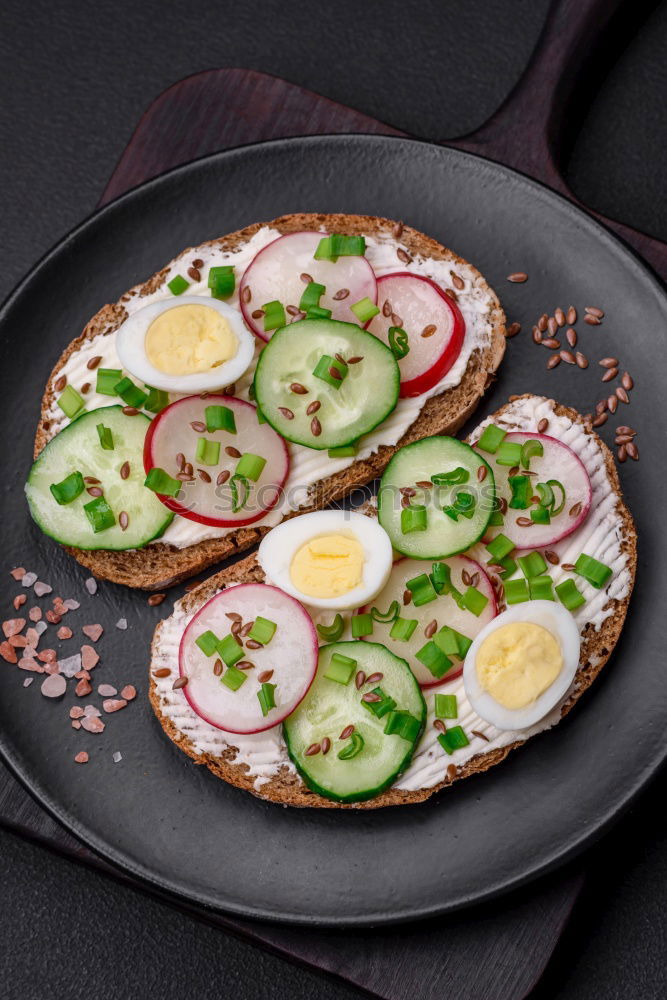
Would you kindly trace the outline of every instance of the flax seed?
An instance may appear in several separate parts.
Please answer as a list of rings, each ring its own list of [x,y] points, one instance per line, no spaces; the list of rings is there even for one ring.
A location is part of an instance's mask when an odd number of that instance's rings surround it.
[[[627,371],[622,374],[621,380],[621,384],[624,389],[629,391],[633,389],[634,385],[634,380]]]
[[[422,338],[428,338],[435,334],[437,327],[435,324],[429,324],[422,330],[421,335]],[[518,329],[514,332],[518,333],[520,331]]]
[[[602,426],[607,422],[608,418],[608,414],[604,412],[597,415],[592,421],[592,426],[595,428]]]
[[[586,357],[582,352],[578,351],[575,354],[575,358],[577,366],[581,369],[586,369],[589,365],[588,359]]]
[[[465,286],[465,283],[461,277],[454,271],[450,271],[452,282],[455,288],[459,291],[463,290]]]
[[[603,382],[608,382],[612,380],[617,377],[618,373],[618,368],[614,367],[615,368],[609,368],[602,377],[601,380]]]
[[[308,389],[300,383],[296,382],[292,382],[290,385],[290,389],[292,393],[300,395],[308,394]]]
[[[556,354],[549,358],[546,365],[547,369],[552,369],[558,366],[561,360],[560,355]]]
[[[576,363],[576,359],[574,355],[571,351],[565,350],[561,350],[560,353],[561,360],[568,364],[575,365]]]
[[[103,357],[99,355],[89,359],[86,366],[88,370],[95,370],[99,365]]]
[[[524,272],[515,272],[507,276],[507,280],[512,283],[525,283],[528,279],[528,275]]]
[[[619,400],[625,404],[629,404],[630,400],[628,393],[625,388],[621,386],[616,388],[616,395]]]
[[[567,323],[572,326],[577,322],[577,309],[572,305],[568,307],[567,316]]]
[[[320,436],[322,431],[321,423],[317,417],[313,417],[312,421],[310,426],[312,435],[316,437]]]
[[[545,417],[540,420],[537,426],[538,433],[545,433],[548,428],[549,424],[549,420]]]
[[[589,325],[593,326],[597,326],[601,324],[601,320],[593,314],[586,314],[584,318],[584,322]]]
[[[566,320],[565,313],[561,307],[557,307],[554,312],[554,317],[558,326],[561,327],[565,326]]]
[[[566,331],[566,340],[570,347],[574,348],[577,343],[578,338],[575,328],[569,327]]]
[[[548,316],[544,312],[538,321],[537,325],[538,329],[542,332],[546,332],[548,324]]]

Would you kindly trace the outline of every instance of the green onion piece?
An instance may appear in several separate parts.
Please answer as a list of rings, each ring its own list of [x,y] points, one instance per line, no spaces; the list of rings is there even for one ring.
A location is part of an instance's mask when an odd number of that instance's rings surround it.
[[[230,633],[218,642],[217,647],[217,652],[227,667],[231,667],[244,657],[244,653],[243,648],[238,644],[234,636]]]
[[[330,319],[332,315],[332,310],[317,306],[312,306],[308,311],[305,318],[310,319]]]
[[[521,445],[521,459],[520,461],[521,467],[528,470],[530,467],[530,460],[534,457],[539,457],[543,455],[544,451],[541,441],[534,439],[530,439]]]
[[[411,592],[413,599],[413,604],[418,607],[437,599],[437,594],[430,578],[427,574],[423,573],[412,579],[406,582],[406,588]]]
[[[208,287],[211,291],[212,297],[219,299],[225,299],[230,297],[233,293],[235,289],[235,283],[234,266],[217,266],[209,268],[208,281]]]
[[[325,286],[312,280],[306,286],[299,303],[299,309],[306,313],[314,307],[320,307],[320,298],[326,291]]]
[[[443,507],[443,513],[449,517],[456,522],[458,521],[459,513],[454,506],[449,505]]]
[[[403,534],[411,533],[417,531],[425,531],[427,528],[427,508],[423,505],[413,505],[402,509],[401,514],[401,530]]]
[[[436,562],[432,564],[431,580],[435,589],[438,594],[448,594],[454,589],[451,580],[451,571],[449,566],[445,563],[440,562]]]
[[[154,467],[149,471],[144,482],[144,486],[159,495],[163,495],[172,497],[176,497],[182,486],[181,482],[172,477],[162,469],[158,467]]]
[[[407,356],[410,350],[408,334],[403,328],[396,326],[389,326],[388,333],[389,345],[395,358],[399,360]]]
[[[207,432],[210,433],[220,430],[234,434],[238,433],[237,431],[234,411],[228,407],[221,405],[212,405],[205,407],[205,419]]]
[[[59,483],[50,484],[50,490],[54,498],[59,505],[67,505],[83,493],[85,486],[82,474],[78,470],[69,475]]]
[[[452,662],[449,658],[434,641],[430,640],[415,654],[420,661],[432,674],[435,678],[439,679],[443,677],[452,666]]]
[[[511,605],[521,603],[529,600],[529,595],[528,580],[521,578],[514,580],[509,580],[504,584],[506,604]]]
[[[252,628],[247,637],[261,643],[264,646],[268,645],[276,632],[277,626],[275,622],[257,615]]]
[[[244,453],[238,462],[235,472],[236,475],[246,478],[254,482],[258,481],[266,464],[266,459],[260,456],[249,453]]]
[[[582,605],[586,603],[586,599],[579,590],[574,580],[569,577],[554,587],[557,595],[561,602],[569,611],[573,611]]]
[[[403,641],[408,641],[414,632],[418,624],[418,620],[408,619],[397,617],[392,626],[390,633],[390,638]]]
[[[370,613],[360,613],[351,617],[351,633],[353,638],[361,638],[373,633],[373,620]]]
[[[482,612],[488,603],[488,598],[483,593],[473,586],[469,586],[462,596],[461,603],[462,607],[469,611],[473,614],[478,617]]]
[[[502,567],[504,571],[499,574],[500,579],[505,580],[514,575],[518,567],[517,562],[509,556],[499,560],[495,560],[496,564]]]
[[[229,666],[228,668],[220,678],[220,681],[233,691],[237,691],[247,679],[247,674],[233,666]]]
[[[438,741],[448,755],[451,755],[456,750],[469,745],[469,741],[464,731],[461,726],[454,726],[438,736]]]
[[[129,406],[141,409],[148,398],[148,394],[135,385],[129,377],[124,377],[116,384],[115,389],[116,394]]]
[[[104,496],[96,498],[82,507],[92,527],[95,534],[115,526],[116,521],[114,514],[105,497]]]
[[[100,443],[103,450],[114,450],[113,434],[111,429],[100,423],[96,427]]]
[[[381,697],[381,701],[371,702],[362,701],[362,705],[374,714],[377,718],[381,718],[396,708],[396,701],[385,693],[380,687],[373,688],[371,692]]]
[[[538,524],[550,524],[551,519],[549,510],[541,505],[538,505],[530,510],[530,517],[532,522]]]
[[[456,513],[469,519],[473,516],[476,503],[476,498],[473,494],[466,491],[459,491],[456,495],[454,500],[453,509]],[[443,508],[446,512],[451,508]]]
[[[85,406],[85,402],[81,395],[70,385],[67,385],[62,393],[57,400],[57,404],[69,419],[73,419]]]
[[[491,514],[488,524],[489,528],[495,526],[500,527],[504,525],[504,518],[500,510],[494,510]]]
[[[169,405],[169,397],[166,391],[146,385],[145,388],[149,390],[148,397],[144,405],[144,409],[152,413],[159,413]]]
[[[205,465],[214,466],[218,464],[220,456],[220,442],[206,439],[200,436],[197,441],[195,456],[195,461]]]
[[[122,370],[118,369],[97,368],[96,391],[99,394],[113,396],[117,395],[115,387],[122,378]]]
[[[381,311],[368,297],[365,297],[350,306],[351,310],[363,325],[369,321]]]
[[[485,546],[495,563],[507,556],[514,550],[515,546],[513,542],[506,536],[501,533]]]
[[[358,448],[358,442],[353,442],[353,443],[328,449],[328,457],[333,458],[344,458],[357,456]]]
[[[198,646],[205,656],[210,657],[217,651],[219,640],[217,636],[210,630],[207,630],[195,640],[195,644]]]
[[[552,510],[555,505],[555,496],[552,488],[549,483],[537,483],[535,486],[535,491],[538,496],[540,505],[552,511]]]
[[[349,236],[341,234],[332,234],[321,239],[314,254],[314,259],[335,261],[341,256],[363,256],[366,250],[365,237],[361,236]]]
[[[532,495],[532,485],[528,476],[524,475],[509,476],[509,483],[512,493],[508,506],[513,509],[525,509],[529,507]]]
[[[257,694],[263,716],[266,717],[271,709],[276,707],[275,698],[276,683],[263,682]]]
[[[385,613],[380,612],[376,607],[372,608],[370,613],[373,621],[385,624],[390,624],[394,622],[399,615],[400,611],[400,607],[398,601],[394,599],[391,603],[388,609]]]
[[[351,734],[350,741],[337,755],[339,760],[350,760],[354,758],[363,750],[365,743],[364,739],[358,731],[355,731]]]
[[[560,481],[553,479],[547,480],[547,485],[553,490],[555,489],[560,491],[561,497],[559,505],[554,505],[551,510],[551,516],[554,517],[558,515],[564,508],[566,501],[566,493],[565,489]]]
[[[548,569],[547,563],[540,552],[533,551],[526,555],[517,557],[517,561],[523,573],[526,578],[537,577],[545,573]]]
[[[506,436],[507,431],[503,430],[495,425],[489,423],[485,428],[477,443],[478,448],[488,453],[495,454]]]
[[[593,586],[599,589],[602,588],[611,576],[613,571],[610,567],[594,558],[582,553],[577,559],[574,566],[574,571],[585,579]]]
[[[430,477],[433,484],[437,486],[446,486],[462,484],[469,480],[470,471],[462,467],[458,467],[450,471],[436,474]]]
[[[324,677],[340,684],[347,685],[355,672],[358,661],[354,659],[338,653],[334,653],[326,670]]]
[[[266,423],[266,418],[263,414],[258,406],[256,408],[258,423],[260,425]]]
[[[546,600],[555,601],[553,590],[553,580],[547,575],[541,575],[537,576],[533,576],[528,579],[530,600]]]
[[[183,294],[189,286],[190,284],[183,276],[177,275],[167,283],[167,286],[173,295],[177,296]]]
[[[232,496],[232,511],[235,513],[241,510],[246,504],[250,495],[250,485],[247,478],[234,474],[229,481],[230,488]]]
[[[472,644],[472,640],[449,626],[444,626],[434,635],[433,640],[440,649],[448,656],[454,656],[460,659],[464,659],[469,649]]]
[[[261,306],[264,313],[263,320],[263,326],[265,333],[286,326],[286,317],[284,308],[281,302],[277,300],[273,300]]]
[[[503,441],[499,447],[496,456],[496,463],[499,465],[512,467],[520,465],[521,459],[522,447],[518,442]]]
[[[331,625],[327,626],[318,624],[316,628],[319,635],[325,642],[335,642],[342,636],[344,629],[344,622],[342,616],[338,613],[335,617]]]
[[[341,387],[343,381],[348,373],[348,366],[339,362],[325,353],[319,360],[312,374],[337,390]],[[337,378],[331,374],[331,369],[340,374],[340,378]]]
[[[384,730],[385,735],[397,735],[401,738],[410,742],[414,742],[418,736],[421,730],[421,721],[406,711],[392,711],[388,715]]]
[[[434,703],[435,717],[443,719],[456,719],[458,716],[457,696],[453,694],[444,694],[439,692],[435,694]]]

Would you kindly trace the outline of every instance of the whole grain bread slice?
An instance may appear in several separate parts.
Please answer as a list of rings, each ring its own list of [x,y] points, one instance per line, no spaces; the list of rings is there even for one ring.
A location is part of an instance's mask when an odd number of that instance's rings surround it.
[[[308,491],[309,502],[298,513],[320,509],[370,482],[380,474],[398,447],[430,435],[455,433],[476,408],[500,363],[505,349],[505,315],[495,294],[483,277],[470,264],[430,237],[408,226],[401,226],[400,243],[413,255],[451,262],[452,269],[462,266],[474,275],[475,286],[487,293],[491,301],[489,320],[492,332],[487,345],[473,352],[462,380],[457,386],[427,400],[420,414],[395,447],[383,446],[372,456],[318,482]],[[182,581],[227,558],[250,548],[259,541],[269,528],[249,526],[235,530],[224,537],[204,540],[182,549],[160,541],[140,550],[118,551],[85,551],[67,547],[67,551],[96,576],[139,589],[159,590]],[[300,213],[282,216],[268,223],[257,223],[208,243],[229,252],[241,247],[263,226],[268,225],[283,234],[303,230],[316,230],[375,236],[396,236],[398,224],[391,220],[372,216]],[[125,305],[130,293],[126,293],[118,302],[104,306],[88,323],[80,336],[71,342],[59,359],[50,375],[42,401],[41,416],[35,438],[34,453],[35,459],[53,434],[48,415],[56,399],[55,382],[68,359],[85,342],[100,334],[112,335],[127,317]],[[144,283],[131,290],[132,295],[150,295],[164,283],[168,270],[166,266]],[[179,257],[192,253],[194,248],[187,248]]]
[[[286,766],[266,783],[257,788],[245,765],[235,763],[236,749],[232,745],[220,755],[197,752],[189,738],[164,713],[151,669],[149,696],[155,714],[166,734],[196,763],[204,765],[218,777],[261,798],[287,805],[301,807],[370,809],[421,802],[455,781],[483,772],[503,761],[513,749],[522,746],[525,741],[517,741],[507,746],[478,754],[459,767],[450,765],[445,778],[433,787],[413,791],[391,788],[372,800],[352,805],[341,805],[310,791],[295,772]],[[622,550],[626,557],[631,584],[624,599],[611,599],[606,606],[611,612],[597,632],[590,622],[583,632],[580,650],[580,660],[574,690],[562,707],[561,718],[567,714],[593,682],[609,658],[619,638],[625,619],[635,578],[637,557],[637,537],[633,518],[624,502],[616,467],[611,452],[582,416],[570,408],[554,403],[553,410],[585,427],[602,454],[609,482],[617,498],[617,508],[622,524]],[[213,576],[185,596],[180,603],[185,613],[193,612],[219,591],[232,583],[264,582],[264,574],[253,554]],[[162,623],[158,623],[152,645],[152,658],[156,656],[159,648]],[[506,412],[511,403],[499,408],[494,419]]]

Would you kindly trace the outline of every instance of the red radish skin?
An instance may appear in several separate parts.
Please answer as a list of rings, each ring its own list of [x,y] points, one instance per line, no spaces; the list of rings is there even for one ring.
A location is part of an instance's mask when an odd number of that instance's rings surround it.
[[[400,607],[400,616],[407,618],[420,617],[421,621],[408,644],[401,641],[388,639],[389,630],[379,638],[374,635],[368,637],[369,641],[385,641],[390,650],[405,658],[413,671],[422,689],[435,688],[460,677],[463,672],[463,663],[440,679],[434,678],[422,664],[412,656],[407,655],[409,650],[415,652],[428,641],[423,632],[424,624],[434,619],[438,621],[438,628],[451,623],[451,618],[439,620],[437,609],[439,601],[434,601],[417,609],[412,604],[404,605],[402,600],[403,588],[390,578],[389,584],[374,602],[383,611],[387,609],[392,600],[398,600]],[[488,599],[488,604],[478,619],[470,613],[463,612],[466,617],[466,626],[457,629],[470,638],[474,638],[481,629],[499,613],[495,591],[490,578],[482,565],[470,557],[459,555],[440,560],[451,566],[454,585],[466,590],[459,577],[464,568],[470,575],[479,574],[478,587]],[[421,572],[428,573],[432,563],[403,557],[394,561],[394,569],[405,562],[412,564],[404,579],[410,579]],[[367,605],[355,613],[367,613],[371,606]],[[385,629],[376,623],[376,628]]]
[[[392,313],[387,317],[382,311],[369,322],[367,329],[385,343],[389,344],[388,331],[393,324],[392,316],[401,320],[409,338],[410,352],[403,358],[398,360],[401,376],[400,397],[405,398],[419,396],[437,384],[451,368],[460,354],[465,334],[465,321],[458,307],[433,280],[409,272],[396,272],[378,278],[378,302],[381,306],[386,301],[391,304]],[[435,326],[435,332],[424,339],[422,333],[428,326]]]
[[[239,300],[246,325],[263,341],[269,341],[273,331],[264,332],[262,317],[253,316],[266,302],[278,300],[286,307],[290,305],[298,308],[306,283],[301,280],[301,274],[308,274],[315,281],[324,285],[326,290],[319,303],[322,307],[332,310],[332,319],[360,325],[350,306],[367,296],[373,303],[377,303],[377,285],[374,271],[364,256],[340,257],[337,262],[315,260],[314,254],[321,239],[328,235],[323,232],[302,231],[281,236],[258,252],[244,272],[239,288]],[[342,299],[333,299],[334,294],[345,288],[350,293]],[[250,289],[250,301],[245,301],[247,295],[246,288]],[[288,313],[286,319],[288,323],[294,319]]]
[[[146,473],[157,466],[175,478],[179,470],[175,456],[181,452],[195,469],[195,487],[212,504],[217,499],[216,489],[228,490],[228,486],[216,487],[216,478],[223,469],[228,468],[232,474],[238,460],[228,457],[224,451],[225,446],[236,446],[246,439],[246,446],[237,449],[271,459],[271,467],[268,460],[257,483],[251,485],[261,507],[249,517],[248,512],[239,511],[237,516],[230,510],[225,517],[191,509],[176,498],[158,494],[159,499],[170,510],[189,520],[210,526],[238,528],[252,524],[264,517],[280,500],[290,467],[289,453],[286,442],[267,423],[260,425],[257,419],[257,408],[250,403],[231,396],[211,394],[202,398],[198,396],[183,397],[162,410],[152,421],[145,439],[143,460]],[[238,435],[222,431],[209,432],[195,432],[190,425],[192,420],[205,421],[205,408],[210,405],[222,405],[234,410]],[[196,440],[201,436],[221,442],[220,461],[217,466],[202,466],[195,461]],[[211,484],[202,483],[196,471],[200,467],[211,476]]]
[[[200,608],[184,631],[179,648],[179,677],[188,677],[188,683],[181,689],[192,710],[208,724],[224,732],[243,735],[263,732],[278,725],[295,710],[307,693],[316,675],[319,651],[316,629],[310,617],[300,603],[278,588],[268,584],[255,583],[233,586],[216,595]],[[207,658],[195,645],[196,638],[209,628],[222,640],[230,631],[231,623],[225,612],[239,613],[248,622],[260,614],[275,622],[278,627],[270,643],[258,650],[247,650],[244,657],[256,665],[246,672],[247,680],[236,693],[225,687],[213,673],[215,655]],[[273,669],[272,683],[276,684],[276,708],[263,718],[257,694],[261,686],[256,678],[266,669]],[[204,664],[203,684],[219,703],[217,713],[198,702],[199,687],[195,675],[186,670],[189,655],[197,657],[197,665]],[[285,702],[281,698],[290,680],[293,688],[292,696]],[[245,717],[246,725],[238,725],[239,717]]]

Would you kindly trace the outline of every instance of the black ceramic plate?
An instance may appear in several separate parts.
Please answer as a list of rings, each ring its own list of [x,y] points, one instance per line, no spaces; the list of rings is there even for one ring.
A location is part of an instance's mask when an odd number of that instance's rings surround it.
[[[48,255],[12,296],[0,315],[0,373],[5,424],[1,479],[4,498],[4,617],[11,617],[11,596],[20,589],[7,574],[17,564],[33,569],[61,595],[82,597],[83,606],[67,623],[100,622],[106,627],[95,682],[136,683],[141,695],[96,737],[69,728],[70,696],[57,705],[41,697],[38,682],[24,690],[25,673],[3,663],[0,670],[0,738],[5,760],[40,802],[95,851],[147,881],[199,903],[244,915],[341,925],[397,921],[448,911],[514,887],[564,860],[602,831],[657,769],[667,750],[667,691],[663,668],[667,631],[661,572],[667,564],[663,518],[664,425],[659,418],[667,323],[667,296],[657,279],[609,233],[561,198],[510,170],[462,153],[402,139],[342,135],[263,144],[206,158],[141,187],[92,217]],[[84,571],[33,527],[22,494],[44,382],[62,349],[97,309],[152,273],[182,249],[259,220],[299,211],[368,213],[404,219],[475,262],[500,294],[510,319],[524,324],[524,333],[510,342],[500,377],[479,408],[480,418],[517,392],[538,391],[587,412],[601,395],[600,370],[594,363],[586,372],[565,365],[547,373],[547,352],[529,343],[535,317],[559,304],[602,305],[608,316],[600,329],[581,325],[583,349],[594,358],[612,354],[626,360],[638,384],[631,401],[607,427],[628,421],[638,428],[642,461],[624,466],[621,477],[641,535],[640,576],[621,644],[592,690],[559,728],[536,738],[488,774],[462,782],[423,805],[367,812],[287,809],[263,802],[218,780],[177,751],[154,719],[146,698],[148,650],[154,624],[171,607],[148,608],[145,595],[102,583],[97,596],[85,601]],[[506,275],[522,269],[531,275],[524,285],[508,284]],[[92,753],[88,766],[73,764],[74,754],[83,747]],[[130,623],[127,633],[113,628],[121,615]]]

